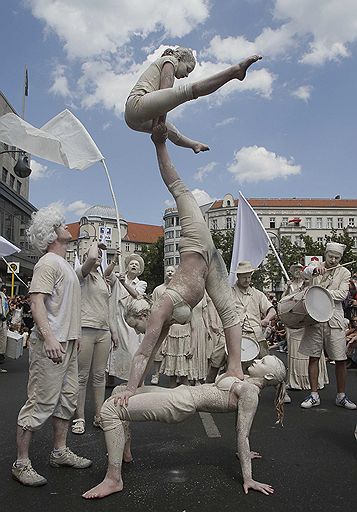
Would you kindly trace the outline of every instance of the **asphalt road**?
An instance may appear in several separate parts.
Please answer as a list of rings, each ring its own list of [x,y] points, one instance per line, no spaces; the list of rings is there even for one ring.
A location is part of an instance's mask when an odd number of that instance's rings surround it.
[[[303,411],[298,405],[306,393],[298,391],[291,392],[293,403],[286,406],[285,427],[277,427],[272,403],[274,394],[272,389],[264,389],[250,437],[251,449],[262,453],[263,459],[254,461],[254,479],[273,485],[275,494],[267,496],[252,491],[246,496],[243,491],[239,462],[235,456],[234,414],[197,415],[187,422],[177,425],[150,423],[133,424],[133,463],[125,465],[123,473],[124,490],[103,500],[89,502],[80,497],[82,493],[100,481],[105,474],[106,456],[103,434],[88,423],[86,435],[80,436],[69,435],[69,446],[77,453],[93,459],[93,466],[85,470],[57,469],[49,467],[48,459],[51,448],[51,427],[48,423],[33,439],[31,457],[34,467],[50,481],[46,486],[39,488],[27,488],[12,480],[10,469],[15,456],[15,430],[17,413],[26,398],[27,353],[17,361],[8,360],[5,366],[8,370],[8,374],[0,374],[0,449],[0,512],[80,512],[84,511],[107,512],[172,512],[275,511],[351,512],[357,510],[357,473],[356,442],[353,436],[357,413],[338,408],[334,404],[335,390],[332,364],[328,366],[332,383],[321,394],[321,407]],[[357,370],[348,371],[348,393],[351,399],[357,401]],[[93,416],[88,394],[88,420]],[[217,437],[208,437],[204,424],[211,436],[215,433]]]

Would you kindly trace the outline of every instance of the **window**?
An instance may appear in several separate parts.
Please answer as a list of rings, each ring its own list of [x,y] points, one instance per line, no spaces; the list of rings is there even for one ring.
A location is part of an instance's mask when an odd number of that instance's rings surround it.
[[[355,235],[353,238],[353,244],[354,248],[357,248],[357,238]]]
[[[281,226],[284,226],[282,227],[288,226],[288,217],[283,217],[282,219]]]
[[[322,227],[322,218],[316,218],[316,227],[319,229],[323,228]]]
[[[298,246],[300,246],[301,242],[300,236],[295,236],[295,244]]]
[[[16,191],[19,195],[21,192],[21,188],[22,184],[18,179],[16,182]]]
[[[306,227],[307,229],[311,229],[312,225],[312,218],[308,217],[306,219]]]
[[[338,229],[343,229],[343,218],[338,218],[337,221],[337,225]]]
[[[176,265],[179,265],[180,263],[180,257],[176,257],[175,259],[176,263]]]
[[[8,174],[8,170],[3,167],[2,170],[2,181],[5,183],[7,183]]]
[[[348,226],[353,227],[355,226],[355,223],[354,218],[349,218],[348,221]]]
[[[176,230],[175,235],[176,238],[180,238],[180,230]]]
[[[166,233],[166,239],[169,239],[174,238],[174,231],[172,230],[168,231]]]
[[[125,251],[128,252],[130,251],[130,244],[127,242],[126,241],[125,247]]]
[[[180,225],[180,221],[178,216],[176,217],[175,218],[175,225],[178,226]]]
[[[174,250],[174,244],[169,244],[165,245],[165,252],[173,252]]]
[[[134,251],[139,252],[141,252],[142,249],[140,244],[136,243],[135,242],[135,246]]]
[[[227,200],[227,207],[230,207],[231,205],[231,201],[229,200]]]
[[[179,251],[179,245],[177,242],[175,245],[175,250],[178,251]]]
[[[165,266],[174,265],[174,258],[166,258],[165,261],[165,265],[167,265]]]
[[[276,227],[275,224],[275,217],[270,217],[269,222],[269,226],[270,228],[274,228]]]
[[[170,217],[165,220],[165,227],[170,227],[174,226],[174,217]]]
[[[226,217],[226,229],[232,229],[232,218],[230,217]]]
[[[323,237],[317,237],[317,242],[322,243],[323,243]]]
[[[217,220],[218,219],[213,219],[212,222],[212,230],[216,230],[218,229]]]
[[[15,178],[14,176],[10,174],[10,187],[13,188],[14,188]]]
[[[327,221],[327,228],[329,229],[333,229],[333,218],[329,218],[328,216]]]

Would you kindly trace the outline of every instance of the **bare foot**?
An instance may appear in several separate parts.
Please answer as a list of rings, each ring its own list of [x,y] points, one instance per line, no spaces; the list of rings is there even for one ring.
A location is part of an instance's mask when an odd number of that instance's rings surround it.
[[[133,461],[133,457],[130,448],[129,449],[124,451],[123,456],[123,462],[128,463],[132,462]]]
[[[258,55],[254,55],[244,60],[238,64],[237,77],[240,81],[244,80],[248,68],[254,63],[262,59],[262,57]]]
[[[197,142],[192,148],[192,149],[196,154],[200,152],[207,151],[211,150],[210,149],[208,145],[201,143]]]
[[[98,499],[103,498],[117,492],[121,491],[123,488],[123,484],[122,480],[116,481],[109,479],[106,476],[103,481],[99,484],[86,492],[81,496],[86,499]]]

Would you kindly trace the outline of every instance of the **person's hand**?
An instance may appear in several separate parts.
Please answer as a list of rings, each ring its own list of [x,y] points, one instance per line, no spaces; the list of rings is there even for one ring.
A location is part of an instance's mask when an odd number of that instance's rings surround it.
[[[190,347],[188,351],[185,353],[185,357],[188,359],[192,359],[193,358],[194,348],[192,347]]]
[[[115,350],[118,348],[119,344],[119,339],[117,334],[116,333],[112,333],[111,335],[111,339],[114,351]]]
[[[262,458],[262,455],[261,457],[260,453],[254,451],[250,451],[250,457],[252,460],[258,458]]]
[[[129,398],[133,396],[134,394],[135,393],[124,388],[123,391],[120,392],[109,398],[109,400],[113,400],[115,406],[119,405],[120,406],[125,406],[125,408],[128,404]]]
[[[347,355],[351,355],[353,351],[357,346],[357,336],[355,336],[351,338],[346,347],[346,353]]]
[[[107,247],[105,243],[103,242],[99,242],[98,244],[98,248],[102,250],[107,250]]]
[[[244,481],[243,486],[243,487],[245,494],[248,494],[249,489],[255,490],[260,492],[266,495],[273,494],[274,490],[270,485],[262,483],[255,481],[251,479],[249,480]]]
[[[161,349],[161,354],[162,356],[166,356],[167,354],[167,348],[165,347]]]
[[[118,280],[119,278],[120,283],[125,284],[125,282],[126,274],[124,273],[122,273],[118,275]]]
[[[119,258],[121,254],[121,250],[119,249],[117,249],[114,256],[113,261],[113,263],[118,264],[119,262]]]
[[[151,138],[155,145],[156,144],[161,144],[165,143],[168,137],[168,132],[167,128],[165,124],[161,122],[157,124],[152,127],[152,133]]]
[[[61,344],[54,338],[43,342],[45,343],[44,344],[45,352],[47,356],[47,357],[53,361],[53,362],[58,364],[62,362],[62,356],[65,352],[65,351]]]
[[[319,275],[323,275],[328,270],[324,267],[316,267],[313,271],[312,275],[314,276]]]
[[[269,320],[265,319],[261,320],[261,326],[263,327],[267,327],[269,324]]]

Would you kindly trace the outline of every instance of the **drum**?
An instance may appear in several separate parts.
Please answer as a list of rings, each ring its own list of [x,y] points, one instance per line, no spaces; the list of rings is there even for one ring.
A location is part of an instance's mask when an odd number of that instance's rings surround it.
[[[277,307],[279,316],[282,322],[289,328],[296,329],[322,322],[326,322],[330,320],[333,314],[334,302],[328,290],[318,285],[315,285],[287,296],[280,300]]]
[[[259,355],[260,349],[259,343],[252,338],[243,334],[242,336],[241,349],[241,361],[244,362],[251,361],[254,359]],[[225,344],[225,351],[228,356],[228,354],[227,347]]]
[[[248,337],[245,335],[242,336],[241,351],[241,361],[244,362],[250,361],[256,358],[260,352],[260,348],[259,343],[252,338]]]

